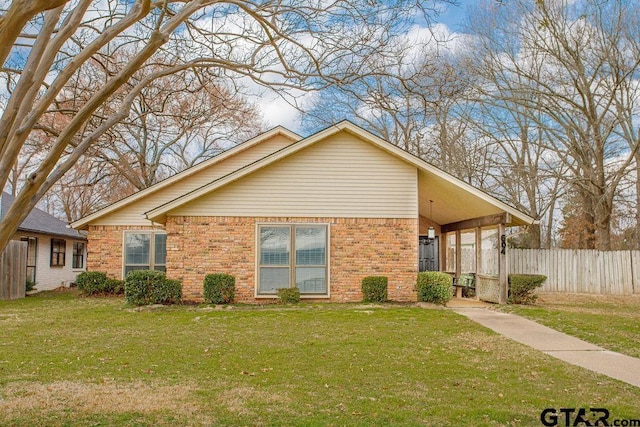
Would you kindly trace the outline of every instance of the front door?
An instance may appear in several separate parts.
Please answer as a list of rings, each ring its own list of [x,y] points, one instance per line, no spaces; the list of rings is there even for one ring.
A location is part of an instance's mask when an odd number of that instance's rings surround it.
[[[439,271],[438,258],[438,236],[431,240],[426,236],[419,236],[419,272],[428,271]]]

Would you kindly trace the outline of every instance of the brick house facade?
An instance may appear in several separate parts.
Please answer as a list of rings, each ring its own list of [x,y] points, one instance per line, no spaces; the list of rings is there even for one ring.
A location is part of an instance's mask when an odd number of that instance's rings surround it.
[[[171,278],[181,280],[185,299],[202,300],[204,275],[211,273],[226,273],[236,277],[236,301],[248,303],[273,301],[277,287],[297,286],[305,298],[336,302],[353,302],[362,300],[361,283],[364,277],[374,275],[388,276],[388,299],[399,301],[415,301],[419,237],[434,227],[440,235],[441,255],[452,251],[442,246],[464,228],[528,224],[533,219],[348,122],[343,122],[304,139],[281,128],[277,128],[190,169],[78,221],[72,226],[88,231],[88,270],[106,271],[110,277],[120,278],[133,269],[162,269]],[[442,259],[440,266],[452,264]]]

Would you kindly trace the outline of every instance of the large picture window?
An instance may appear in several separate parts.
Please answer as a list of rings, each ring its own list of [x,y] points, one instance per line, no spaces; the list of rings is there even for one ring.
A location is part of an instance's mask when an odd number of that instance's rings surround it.
[[[136,270],[151,270],[166,271],[166,233],[162,232],[126,232],[124,240],[124,277],[128,272]]]
[[[50,267],[60,267],[65,266],[66,245],[66,241],[62,239],[51,239],[51,246]]]
[[[258,232],[259,237],[258,248],[258,267],[257,294],[267,296],[276,294],[278,288],[299,287],[301,295],[316,295],[323,296],[328,294],[327,275],[327,260],[328,234],[326,225],[260,225]]]

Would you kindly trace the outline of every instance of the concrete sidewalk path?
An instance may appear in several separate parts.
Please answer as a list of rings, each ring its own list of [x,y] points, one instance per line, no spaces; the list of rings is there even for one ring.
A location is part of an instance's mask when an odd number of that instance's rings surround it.
[[[466,317],[502,335],[564,361],[608,376],[615,379],[640,387],[640,359],[607,350],[603,348],[557,331],[535,322],[513,314],[504,313],[484,308],[452,308],[453,311]]]

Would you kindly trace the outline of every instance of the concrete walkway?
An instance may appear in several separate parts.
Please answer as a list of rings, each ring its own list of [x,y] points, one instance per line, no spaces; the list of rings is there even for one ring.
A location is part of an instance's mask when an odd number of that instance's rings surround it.
[[[615,379],[640,387],[640,359],[613,352],[557,331],[517,315],[504,313],[484,308],[461,308],[451,308],[456,313],[466,316],[470,319],[502,335],[564,361],[608,376]]]

